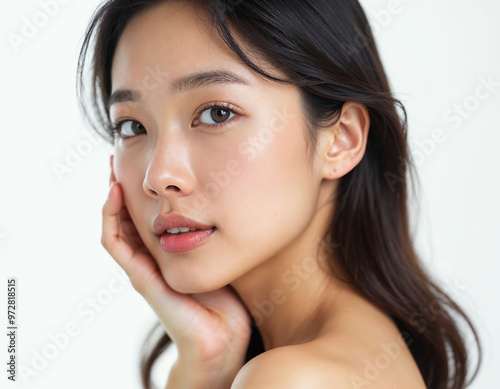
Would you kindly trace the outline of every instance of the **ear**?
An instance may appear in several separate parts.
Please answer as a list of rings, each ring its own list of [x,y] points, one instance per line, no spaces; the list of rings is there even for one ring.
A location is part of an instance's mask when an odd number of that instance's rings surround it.
[[[112,182],[116,182],[116,178],[114,172],[113,163],[114,157],[112,154],[110,157],[110,167],[111,167],[110,182],[109,180],[110,186]]]
[[[370,123],[370,118],[366,106],[360,103],[352,102],[346,102],[343,106],[339,120],[331,128],[325,129],[326,135],[324,139],[323,154],[323,169],[322,174],[324,179],[334,179],[342,177],[354,168],[361,160],[365,153]]]

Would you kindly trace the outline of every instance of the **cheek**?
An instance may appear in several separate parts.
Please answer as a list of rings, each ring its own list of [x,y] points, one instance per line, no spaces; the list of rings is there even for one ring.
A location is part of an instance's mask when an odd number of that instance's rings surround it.
[[[271,135],[256,135],[248,138],[233,156],[234,165],[238,167],[237,174],[233,174],[229,185],[221,192],[219,205],[225,209],[223,223],[232,226],[236,223],[251,234],[258,234],[260,239],[265,233],[269,236],[277,233],[277,225],[283,232],[283,226],[297,227],[296,223],[302,223],[310,214],[315,194],[313,178],[308,171],[306,157],[306,144],[303,131],[299,126],[289,126]]]
[[[163,273],[174,286],[185,292],[184,288],[192,288],[188,292],[198,292],[216,289],[233,281],[292,244],[308,226],[314,214],[317,192],[314,187],[314,177],[308,171],[305,161],[306,145],[300,128],[289,128],[263,147],[252,160],[248,160],[247,155],[237,152],[237,147],[232,147],[233,153],[220,153],[225,157],[216,158],[217,162],[210,166],[226,184],[219,186],[219,194],[207,200],[206,213],[210,212],[218,224],[220,232],[213,248],[206,251],[204,256],[188,261],[180,261],[160,264]],[[205,186],[217,180],[212,179],[204,182]],[[224,165],[234,168],[224,170]],[[213,173],[205,170],[207,176]]]
[[[144,169],[142,165],[142,161],[135,158],[131,158],[128,156],[123,155],[119,151],[115,153],[113,161],[113,169],[116,178],[122,187],[124,191],[125,200],[129,199],[133,200],[143,191]]]

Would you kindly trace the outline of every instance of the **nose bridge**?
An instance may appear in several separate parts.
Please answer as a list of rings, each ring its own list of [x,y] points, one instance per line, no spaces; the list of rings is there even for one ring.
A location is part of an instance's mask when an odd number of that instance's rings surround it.
[[[154,197],[171,192],[180,192],[187,196],[193,191],[194,181],[187,153],[187,146],[182,136],[166,129],[161,129],[155,139],[151,140],[154,142],[148,161],[143,187],[147,194]]]

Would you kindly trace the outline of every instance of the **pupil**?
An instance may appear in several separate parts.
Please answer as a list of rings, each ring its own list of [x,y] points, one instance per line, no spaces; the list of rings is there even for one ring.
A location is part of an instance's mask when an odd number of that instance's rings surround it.
[[[212,110],[212,119],[216,122],[221,122],[228,119],[228,117],[229,111],[222,109],[218,108],[220,109],[216,109]]]
[[[135,125],[135,127],[134,132],[139,133],[142,131],[142,125],[140,123],[136,122]]]

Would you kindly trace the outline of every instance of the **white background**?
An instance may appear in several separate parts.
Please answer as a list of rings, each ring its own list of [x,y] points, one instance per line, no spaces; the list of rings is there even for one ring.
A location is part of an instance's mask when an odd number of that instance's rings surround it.
[[[1,31],[0,110],[1,199],[0,204],[0,321],[3,335],[6,331],[6,285],[8,276],[18,280],[18,363],[32,369],[38,352],[52,357],[44,365],[38,356],[38,373],[26,376],[18,370],[17,383],[6,380],[7,336],[0,336],[0,387],[63,388],[140,388],[137,361],[142,341],[155,319],[151,309],[126,281],[117,281],[120,269],[100,245],[101,220],[100,213],[108,188],[110,146],[89,143],[75,97],[75,74],[77,54],[86,25],[98,1],[67,1],[16,51],[9,40],[9,34],[20,34],[25,20],[32,21],[43,9],[38,1],[3,0],[0,4]],[[454,0],[410,1],[364,0],[364,5],[374,26],[383,61],[396,94],[405,103],[409,113],[409,136],[414,152],[419,155],[418,166],[421,181],[419,222],[415,229],[418,250],[429,269],[452,295],[462,304],[478,326],[483,341],[485,362],[473,389],[500,387],[497,369],[500,364],[498,329],[500,325],[498,309],[499,287],[500,184],[499,161],[500,130],[497,120],[500,107],[500,2],[493,0]],[[52,168],[55,163],[66,164],[67,153],[78,149],[87,154],[59,179]],[[456,105],[465,105],[468,110],[460,123],[446,120],[444,115]],[[488,96],[474,97],[481,79],[492,78],[497,84]],[[56,348],[54,336],[62,342],[61,332],[69,327],[73,336]],[[441,129],[440,143],[433,141],[432,134]],[[93,308],[90,301],[97,298]]]

